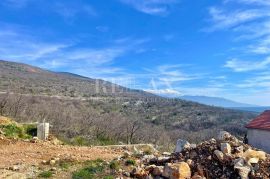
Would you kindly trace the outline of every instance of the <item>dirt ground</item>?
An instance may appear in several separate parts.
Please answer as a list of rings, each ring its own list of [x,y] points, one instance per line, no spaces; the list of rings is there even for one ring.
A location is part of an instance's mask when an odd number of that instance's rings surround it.
[[[0,141],[0,178],[8,178],[12,179],[23,178],[31,178],[31,173],[42,165],[42,161],[48,161],[53,158],[68,159],[80,162],[90,160],[101,159],[107,161],[109,161],[121,155],[122,152],[121,149],[114,149],[95,147],[82,147],[62,145],[55,145],[49,142],[44,142],[32,143],[28,141],[17,140],[13,139],[8,139],[2,138]],[[14,172],[16,169],[9,169],[15,166],[19,167],[18,171]],[[65,176],[64,172],[59,172],[59,176]],[[60,177],[53,177],[56,178],[62,178]],[[68,176],[63,178],[69,178]]]

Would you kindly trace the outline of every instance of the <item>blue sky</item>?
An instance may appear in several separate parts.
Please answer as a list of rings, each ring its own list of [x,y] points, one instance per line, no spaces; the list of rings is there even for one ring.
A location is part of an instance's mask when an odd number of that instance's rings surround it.
[[[0,0],[0,59],[26,63],[55,71],[66,71],[94,78],[100,78],[133,88],[141,89],[162,95],[174,96],[187,95],[202,95],[223,97],[242,102],[260,105],[270,105],[270,0],[199,0],[195,1],[185,0]]]

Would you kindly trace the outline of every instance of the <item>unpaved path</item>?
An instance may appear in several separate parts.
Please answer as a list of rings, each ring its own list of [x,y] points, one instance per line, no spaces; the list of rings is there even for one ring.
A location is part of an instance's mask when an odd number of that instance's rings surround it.
[[[0,139],[0,168],[4,168],[12,166],[18,164],[22,163],[26,165],[39,165],[43,160],[47,161],[54,157],[63,158],[69,158],[73,160],[82,161],[100,159],[106,160],[110,160],[120,155],[121,155],[121,149],[112,149],[96,147],[83,147],[60,145],[53,145],[52,143],[48,142],[31,143],[31,142],[20,141],[8,139]]]

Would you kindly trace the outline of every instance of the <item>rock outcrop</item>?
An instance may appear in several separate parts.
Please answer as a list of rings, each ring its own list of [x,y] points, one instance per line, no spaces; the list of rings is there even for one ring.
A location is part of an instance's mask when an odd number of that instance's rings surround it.
[[[134,178],[149,179],[153,178],[160,179],[164,178],[175,179],[213,179],[220,178],[225,179],[229,178],[240,179],[270,179],[270,156],[264,152],[253,148],[250,146],[245,144],[227,132],[223,131],[218,135],[217,140],[213,139],[201,143],[193,147],[186,141],[182,140],[178,140],[177,143],[176,151],[180,151],[171,154],[166,152],[161,154],[156,153],[152,155],[146,155],[136,156],[137,166],[134,166],[133,171],[129,171],[129,177]],[[123,157],[118,160],[125,160]]]

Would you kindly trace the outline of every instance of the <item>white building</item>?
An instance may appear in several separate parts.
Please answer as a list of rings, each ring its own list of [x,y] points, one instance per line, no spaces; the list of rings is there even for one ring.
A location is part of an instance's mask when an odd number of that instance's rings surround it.
[[[266,152],[270,153],[270,110],[269,110],[267,111],[266,111],[250,122],[246,127],[248,130],[247,139],[248,137],[248,143],[254,147],[264,150]]]

